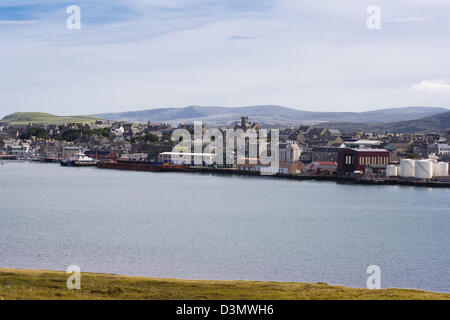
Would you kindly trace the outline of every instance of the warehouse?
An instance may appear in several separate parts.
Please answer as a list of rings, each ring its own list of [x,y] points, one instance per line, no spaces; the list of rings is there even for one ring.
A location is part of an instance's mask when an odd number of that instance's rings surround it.
[[[369,169],[373,172],[377,172],[380,170],[385,170],[387,165],[389,164],[389,151],[384,149],[361,149],[343,148],[338,151],[338,172],[343,173],[358,171],[365,172]]]

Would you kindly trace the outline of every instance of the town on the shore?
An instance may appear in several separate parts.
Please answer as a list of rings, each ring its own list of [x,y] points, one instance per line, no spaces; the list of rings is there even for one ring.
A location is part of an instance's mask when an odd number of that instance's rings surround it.
[[[335,129],[322,128],[318,125],[301,125],[297,127],[277,127],[279,134],[279,161],[276,174],[293,177],[352,177],[367,181],[405,181],[411,183],[434,183],[449,184],[450,140],[450,128],[444,133],[426,132],[422,133],[406,134],[391,132],[380,133],[364,132],[345,133]],[[140,123],[133,123],[121,121],[97,120],[92,123],[67,123],[60,125],[29,124],[17,125],[0,125],[0,159],[7,160],[19,159],[46,162],[60,162],[67,165],[74,164],[123,163],[150,163],[162,165],[181,165],[198,169],[199,165],[193,161],[198,154],[188,149],[192,158],[192,163],[175,163],[171,161],[176,143],[172,138],[173,131],[177,129],[185,129],[193,134],[194,124]],[[236,154],[233,164],[220,164],[210,161],[202,161],[200,168],[252,174],[264,171],[268,165],[250,161],[238,161]],[[241,129],[245,132],[249,130],[259,131],[261,127],[258,123],[250,122],[247,116],[242,116],[240,120],[217,129],[224,133],[228,129]],[[202,158],[215,156],[212,154],[203,153]],[[207,124],[203,124],[202,130],[207,130]]]

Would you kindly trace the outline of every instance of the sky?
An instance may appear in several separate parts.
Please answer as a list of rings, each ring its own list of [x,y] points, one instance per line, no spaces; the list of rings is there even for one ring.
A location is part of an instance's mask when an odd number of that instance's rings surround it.
[[[0,117],[15,112],[38,111],[64,115],[87,114],[197,105],[212,106],[238,106],[271,104],[312,111],[360,111],[403,106],[437,106],[450,107],[450,0],[225,0],[69,0],[1,0],[0,5]],[[71,15],[66,9],[72,4],[80,8],[81,29],[67,29],[67,21]],[[380,9],[380,29],[367,28],[367,20],[372,21],[374,12],[367,9],[374,4]]]

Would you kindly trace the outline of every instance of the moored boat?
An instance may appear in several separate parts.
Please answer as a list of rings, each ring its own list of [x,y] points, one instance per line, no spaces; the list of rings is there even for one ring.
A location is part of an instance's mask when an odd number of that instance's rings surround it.
[[[61,160],[60,163],[63,166],[75,166],[73,167],[82,166],[95,166],[97,165],[97,161],[81,153],[77,153],[74,158],[70,158]]]
[[[139,171],[156,171],[163,172],[178,171],[178,172],[182,171],[186,171],[190,170],[188,165],[175,165],[166,163],[158,162],[131,161],[129,160],[117,160],[115,161],[102,161],[97,163],[97,167],[101,168],[110,169],[134,170]]]

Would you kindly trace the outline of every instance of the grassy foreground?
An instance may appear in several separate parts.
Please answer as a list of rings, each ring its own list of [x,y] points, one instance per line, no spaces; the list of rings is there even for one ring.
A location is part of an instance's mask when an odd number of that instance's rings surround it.
[[[90,116],[57,116],[52,114],[36,112],[17,112],[9,115],[0,120],[0,123],[10,125],[24,125],[30,123],[38,124],[57,125],[61,125],[65,123],[82,123],[84,124],[89,123],[93,123],[101,118]]]
[[[450,299],[450,294],[435,293],[416,290],[396,289],[370,290],[320,284],[269,282],[241,281],[209,281],[165,279],[123,276],[105,274],[81,273],[81,290],[68,290],[66,286],[68,275],[64,272],[12,269],[0,269],[0,300],[11,299],[147,299],[167,300],[172,299],[233,299],[242,300],[249,299],[270,300],[293,299],[297,300],[304,299],[410,299]]]

